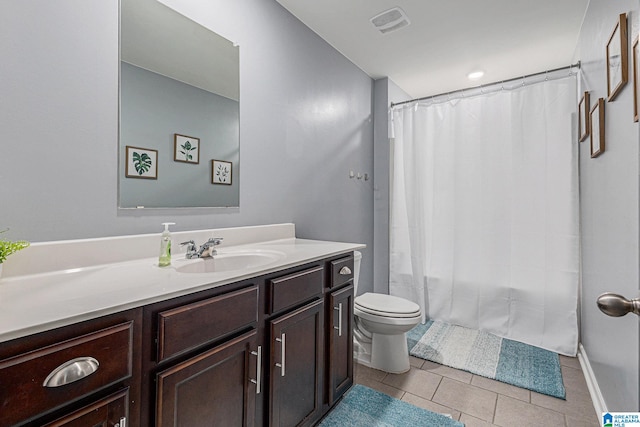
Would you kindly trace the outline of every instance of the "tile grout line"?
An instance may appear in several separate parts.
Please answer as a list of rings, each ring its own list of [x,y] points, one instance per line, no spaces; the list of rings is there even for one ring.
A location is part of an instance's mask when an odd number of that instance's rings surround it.
[[[499,397],[501,394],[496,392],[496,401],[495,401],[493,413],[491,423],[493,425],[495,425],[495,420],[497,412],[497,405],[499,398]]]
[[[435,375],[439,375],[440,377],[437,385],[434,389],[434,391],[429,400],[430,401],[433,403],[437,403],[438,402],[434,402],[433,399],[442,383],[444,376],[437,374],[433,374]],[[443,406],[445,406],[444,404]],[[460,410],[459,412],[461,412]]]
[[[496,398],[494,405],[493,412],[489,423],[495,424],[497,413],[497,405],[499,397],[502,396],[506,399],[518,401],[536,408],[556,414],[563,417],[563,426],[568,427],[570,424],[569,418],[570,414],[563,409],[550,408],[532,402],[533,392],[527,389],[526,399],[520,399],[477,384],[472,384],[477,374],[471,374],[471,382],[467,382],[445,375],[437,374],[421,367],[412,366],[412,369],[427,372],[438,377],[438,381],[430,398],[425,400],[443,407],[450,411],[454,411],[459,413],[458,422],[464,416],[477,418],[472,415],[450,406],[448,402],[438,403],[433,400],[443,384],[444,378],[461,384],[466,385],[495,394]],[[385,383],[384,381],[389,378],[390,374],[386,373],[378,382],[401,392],[400,399],[402,399],[408,395],[422,398],[421,396],[415,395],[406,390]],[[570,416],[577,419],[592,420],[592,417],[584,417],[577,415]],[[581,373],[581,370],[570,366],[562,365],[563,368],[571,369]]]

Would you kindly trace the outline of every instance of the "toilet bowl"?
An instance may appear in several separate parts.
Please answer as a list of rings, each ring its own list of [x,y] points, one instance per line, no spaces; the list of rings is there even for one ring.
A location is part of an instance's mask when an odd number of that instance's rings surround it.
[[[406,332],[416,326],[421,320],[421,311],[418,305],[405,299],[389,295],[369,292],[354,298],[354,357],[360,364],[391,373],[402,373],[410,370],[409,356],[406,338]],[[359,280],[359,271],[362,255],[356,250],[354,262],[354,285],[356,296]]]

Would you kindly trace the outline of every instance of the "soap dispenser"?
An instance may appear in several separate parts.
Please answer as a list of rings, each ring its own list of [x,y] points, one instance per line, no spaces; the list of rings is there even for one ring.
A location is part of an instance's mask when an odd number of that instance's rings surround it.
[[[162,232],[161,239],[160,252],[158,264],[160,267],[169,266],[171,263],[171,234],[169,230],[169,225],[175,225],[175,223],[170,222],[161,224],[164,226],[164,231]]]

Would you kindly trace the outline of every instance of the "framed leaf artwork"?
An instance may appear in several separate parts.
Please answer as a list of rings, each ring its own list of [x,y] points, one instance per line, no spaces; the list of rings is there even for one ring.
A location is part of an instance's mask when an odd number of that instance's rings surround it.
[[[130,146],[126,146],[125,158],[125,176],[129,178],[157,179],[158,167],[157,168],[158,158],[158,151],[151,149]]]
[[[212,183],[217,184],[232,185],[232,163],[230,162],[218,160],[212,160]]]
[[[598,100],[591,110],[590,115],[591,157],[593,158],[597,157],[605,151],[605,111],[604,107],[605,103],[604,98],[599,98]]]
[[[609,102],[613,101],[617,95],[628,81],[628,48],[627,23],[626,14],[619,14],[619,18],[610,37],[606,47],[607,81],[607,94]]]
[[[578,105],[578,136],[580,142],[584,141],[589,135],[590,128],[589,124],[590,106],[590,99],[589,92],[585,91]]]
[[[174,161],[197,164],[199,164],[200,142],[199,138],[178,134],[174,134]]]

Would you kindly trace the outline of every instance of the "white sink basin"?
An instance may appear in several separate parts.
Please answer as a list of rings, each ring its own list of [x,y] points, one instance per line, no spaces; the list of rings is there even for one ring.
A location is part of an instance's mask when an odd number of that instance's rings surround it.
[[[175,263],[177,271],[181,273],[208,273],[232,271],[260,267],[277,261],[285,258],[285,254],[277,251],[253,250],[246,251],[220,252],[212,258],[206,258],[191,260],[186,260]]]

